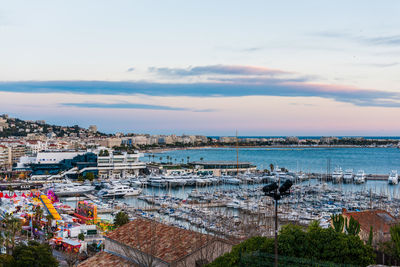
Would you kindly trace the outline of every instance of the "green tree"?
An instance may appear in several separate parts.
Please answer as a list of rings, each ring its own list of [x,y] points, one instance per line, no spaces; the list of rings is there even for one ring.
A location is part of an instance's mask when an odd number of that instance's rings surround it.
[[[390,230],[391,240],[382,244],[381,243],[381,248],[384,252],[392,257],[398,261],[400,261],[400,223],[396,225],[391,227]]]
[[[342,232],[338,232],[332,228],[324,229],[320,227],[318,222],[313,222],[306,230],[299,226],[290,224],[282,227],[278,235],[278,252],[283,261],[286,258],[293,259],[299,262],[318,262],[330,264],[347,264],[365,266],[374,263],[375,256],[371,246],[365,245],[363,241],[358,236],[352,235],[348,235]],[[253,237],[233,247],[232,251],[223,255],[207,266],[209,267],[230,266],[273,266],[274,239],[262,237]],[[245,263],[251,262],[254,264],[243,264],[243,259],[246,259]],[[292,265],[290,266],[310,266],[308,265]],[[281,263],[283,267],[286,263]]]
[[[129,218],[128,214],[122,211],[121,211],[117,213],[114,219],[114,225],[117,227],[121,226],[129,222]]]
[[[7,213],[4,218],[5,226],[6,224],[6,229],[4,232],[4,238],[3,242],[6,246],[7,254],[10,254],[12,250],[13,251],[15,244],[15,239],[16,235],[21,229],[21,221],[10,214]]]
[[[334,230],[339,233],[343,232],[344,226],[344,219],[342,215],[340,214],[332,214],[331,217],[332,222]]]
[[[274,170],[274,164],[271,163],[269,166],[272,173]]]
[[[15,249],[13,253],[13,257],[15,261],[15,265],[13,266],[20,267],[30,266],[37,267],[49,267],[58,266],[58,261],[53,257],[51,247],[47,244],[41,244],[35,241],[28,241],[28,245],[22,244],[22,243],[15,247]]]
[[[372,246],[373,240],[373,226],[371,226],[370,229],[369,235],[367,243],[369,246]]]
[[[84,241],[85,237],[83,233],[81,233],[78,235],[78,239]]]
[[[90,172],[87,172],[85,175],[85,180],[93,181],[95,177],[94,173]]]
[[[5,267],[14,267],[16,263],[15,262],[14,257],[12,255],[4,254],[0,254],[0,266]]]
[[[358,235],[360,231],[360,226],[359,222],[352,217],[351,216],[349,221],[348,222],[346,217],[345,221],[345,225],[346,231],[349,235]]]

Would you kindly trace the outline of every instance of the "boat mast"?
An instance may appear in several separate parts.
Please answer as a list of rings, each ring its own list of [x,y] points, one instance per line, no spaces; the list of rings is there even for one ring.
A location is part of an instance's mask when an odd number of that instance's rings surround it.
[[[236,129],[236,148],[237,164],[237,177],[239,174],[239,158],[238,143],[238,132]]]

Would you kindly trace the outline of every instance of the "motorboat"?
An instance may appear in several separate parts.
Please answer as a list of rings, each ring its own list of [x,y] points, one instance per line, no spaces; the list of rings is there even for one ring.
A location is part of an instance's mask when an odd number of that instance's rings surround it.
[[[98,192],[98,195],[103,198],[117,198],[127,196],[132,196],[139,195],[142,191],[142,189],[138,188],[132,188],[128,186],[124,185],[112,185],[107,188],[103,189]]]
[[[359,184],[364,183],[365,183],[366,177],[364,170],[359,170],[356,174],[354,178],[355,183]]]
[[[353,170],[349,169],[348,169],[344,172],[343,179],[344,183],[349,183],[353,182]]]
[[[342,168],[338,167],[336,167],[332,175],[332,178],[334,183],[338,183],[342,182],[343,177],[343,173]]]
[[[241,183],[241,180],[230,176],[223,176],[221,179],[223,183],[228,184],[233,184],[237,185]]]
[[[165,187],[167,186],[167,182],[163,179],[160,177],[150,177],[148,180],[149,185],[153,186],[154,187]]]
[[[53,188],[54,194],[58,196],[58,197],[77,196],[89,193],[95,190],[95,186],[86,185],[82,185],[78,183],[73,183],[67,179],[67,183],[59,184],[58,184]]]
[[[398,175],[397,170],[392,170],[390,174],[389,173],[388,182],[390,184],[398,184]]]

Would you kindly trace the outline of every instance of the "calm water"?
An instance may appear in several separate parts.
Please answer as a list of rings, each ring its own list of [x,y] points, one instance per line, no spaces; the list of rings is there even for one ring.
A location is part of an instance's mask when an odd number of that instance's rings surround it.
[[[369,174],[388,174],[391,170],[396,169],[400,171],[400,149],[394,148],[239,148],[239,161],[247,161],[253,163],[260,169],[268,168],[271,163],[277,166],[287,168],[292,171],[297,171],[326,172],[328,159],[330,159],[331,171],[337,166],[347,169],[353,169],[355,173],[357,170],[362,169]],[[167,162],[167,156],[172,157],[172,162],[187,162],[187,156],[192,161],[200,161],[201,157],[205,161],[227,160],[232,161],[236,161],[236,148],[206,148],[204,149],[182,150],[177,150],[159,153],[155,154],[154,161],[159,162],[161,156],[163,162]],[[142,160],[147,161],[149,160],[147,156]]]

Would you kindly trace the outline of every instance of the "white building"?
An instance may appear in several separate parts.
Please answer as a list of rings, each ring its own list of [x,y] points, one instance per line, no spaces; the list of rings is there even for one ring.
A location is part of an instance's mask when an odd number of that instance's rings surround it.
[[[139,170],[146,168],[145,163],[139,161],[139,157],[143,157],[142,153],[129,154],[126,152],[120,153],[108,152],[108,155],[99,155],[97,161],[97,166],[99,178],[117,179],[122,178],[129,176],[136,176],[139,174]]]

